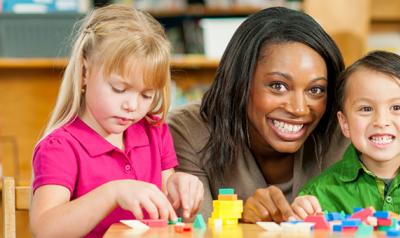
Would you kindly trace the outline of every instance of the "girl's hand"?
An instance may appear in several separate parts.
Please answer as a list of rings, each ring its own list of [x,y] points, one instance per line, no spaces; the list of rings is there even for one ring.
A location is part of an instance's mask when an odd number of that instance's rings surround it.
[[[255,223],[259,221],[273,221],[278,223],[296,218],[294,213],[292,209],[281,190],[275,186],[270,186],[266,188],[257,189],[253,196],[249,197],[246,201],[244,207],[243,216],[242,221],[250,223]]]
[[[305,195],[303,196],[299,196],[293,201],[292,206],[293,209],[298,217],[304,220],[308,215],[311,215],[322,212],[322,210],[318,200],[315,196],[309,195]]]
[[[180,172],[172,173],[168,179],[166,187],[168,196],[175,209],[182,208],[183,212],[183,217],[186,219],[193,217],[198,211],[203,200],[204,189],[201,181],[195,176],[186,173]]]
[[[142,209],[145,209],[150,217],[150,219],[167,219],[176,220],[177,218],[176,214],[171,204],[167,198],[164,194],[158,187],[153,184],[141,181],[135,180],[118,180],[111,182],[111,186],[115,188],[116,194],[116,199],[117,203],[120,207],[133,213],[136,219],[144,219]]]

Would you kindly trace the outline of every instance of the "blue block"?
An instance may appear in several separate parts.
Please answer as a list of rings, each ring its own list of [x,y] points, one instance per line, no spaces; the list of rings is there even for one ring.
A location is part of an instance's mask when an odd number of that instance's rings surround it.
[[[375,217],[380,218],[386,218],[386,219],[390,217],[388,216],[390,216],[388,211],[376,211],[374,214]]]
[[[334,212],[330,212],[332,213],[328,213],[328,215],[326,216],[328,216],[327,220],[329,221],[342,220],[343,220],[343,218],[341,214],[342,213]]]
[[[400,230],[391,229],[386,231],[386,235],[389,237],[400,237]]]
[[[357,227],[361,224],[361,220],[358,218],[350,218],[352,219],[347,219],[342,221],[342,226],[345,227]]]
[[[353,208],[353,213],[355,213],[359,211],[363,210],[363,208],[357,207],[355,208]]]
[[[288,223],[293,224],[301,223],[304,221],[300,220],[290,220],[292,221],[288,221]]]
[[[336,225],[338,224],[334,225],[333,226],[332,230],[333,228],[333,232],[341,232],[342,230],[342,226],[340,225]]]

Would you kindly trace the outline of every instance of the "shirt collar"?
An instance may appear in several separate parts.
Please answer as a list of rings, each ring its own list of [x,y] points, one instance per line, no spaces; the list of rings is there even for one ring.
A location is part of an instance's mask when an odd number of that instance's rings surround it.
[[[106,140],[78,117],[76,117],[72,122],[68,124],[64,127],[88,152],[91,156],[95,156],[107,153],[118,148],[113,145]],[[124,134],[125,151],[129,152],[128,151],[134,147],[148,145],[149,143],[144,126],[144,119],[134,124],[127,129]]]
[[[361,171],[364,171],[363,166],[359,159],[358,154],[353,144],[350,144],[346,150],[343,157],[341,173],[338,178],[344,182],[350,182],[356,180]]]

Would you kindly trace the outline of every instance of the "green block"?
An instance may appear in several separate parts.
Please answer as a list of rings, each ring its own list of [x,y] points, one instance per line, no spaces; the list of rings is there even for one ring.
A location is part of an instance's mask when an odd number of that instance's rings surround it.
[[[219,190],[219,194],[225,195],[229,195],[234,194],[234,189],[232,188],[220,188]]]
[[[389,226],[378,226],[378,231],[385,231],[390,230],[391,227]]]
[[[373,233],[373,229],[375,229],[371,226],[365,225],[363,222],[358,228],[355,234],[357,236],[371,236]]]
[[[398,219],[394,218],[391,219],[392,221],[390,228],[393,229],[397,230],[398,228]]]
[[[168,220],[168,224],[171,225],[176,225],[174,224],[178,223],[182,222],[182,218],[180,217],[178,217],[176,221]]]
[[[201,214],[197,214],[193,225],[194,229],[206,229],[206,224]]]

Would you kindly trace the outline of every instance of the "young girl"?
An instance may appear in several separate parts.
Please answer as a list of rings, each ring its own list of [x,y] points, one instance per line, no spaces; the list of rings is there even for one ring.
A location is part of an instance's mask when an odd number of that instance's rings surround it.
[[[173,168],[178,165],[171,137],[167,126],[163,122],[169,105],[170,57],[170,45],[160,24],[148,14],[127,7],[111,5],[94,11],[86,17],[72,51],[72,55],[64,76],[55,108],[43,137],[35,148],[33,159],[34,178],[33,185],[33,197],[30,215],[32,232],[37,237],[100,237],[111,224],[123,219],[177,219],[174,209],[181,208],[185,218],[189,218],[198,211],[203,195],[203,186],[195,176],[183,173],[175,173]],[[160,113],[162,118],[155,117]]]
[[[328,169],[304,187],[292,205],[295,212],[300,218],[304,218],[308,215],[323,210],[353,213],[353,208],[373,206],[377,210],[387,210],[400,213],[400,177],[399,173],[400,161],[400,56],[390,52],[376,51],[365,56],[346,69],[339,79],[337,90],[337,97],[339,110],[337,114],[342,132],[352,143],[344,154],[343,159]]]

